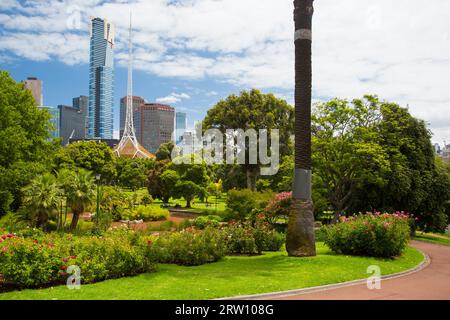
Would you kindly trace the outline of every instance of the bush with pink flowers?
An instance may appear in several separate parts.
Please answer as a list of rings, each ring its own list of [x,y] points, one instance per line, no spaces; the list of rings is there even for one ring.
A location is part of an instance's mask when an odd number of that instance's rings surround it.
[[[154,270],[154,262],[150,260],[146,253],[147,247],[142,238],[136,237],[134,233],[122,232],[110,232],[101,237],[91,236],[80,236],[48,234],[37,237],[27,237],[9,234],[0,236],[0,273],[3,284],[0,282],[0,290],[2,285],[22,288],[31,287],[38,287],[51,284],[63,284],[69,276],[66,272],[70,265],[77,265],[81,271],[81,283],[87,283],[126,276],[134,275]]]
[[[283,192],[274,196],[270,201],[264,210],[264,214],[265,214],[268,221],[273,224],[280,219],[287,219],[290,213],[293,209],[292,192]]]
[[[325,238],[325,244],[329,246],[334,252],[343,254],[391,258],[400,255],[406,247],[410,236],[410,222],[412,218],[409,214],[402,212],[398,212],[391,214],[377,212],[357,215],[349,218],[341,217],[339,222],[333,225],[323,226],[323,231]]]

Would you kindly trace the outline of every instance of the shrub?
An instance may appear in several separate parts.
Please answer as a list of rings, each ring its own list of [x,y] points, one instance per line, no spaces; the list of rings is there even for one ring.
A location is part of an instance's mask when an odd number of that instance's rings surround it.
[[[217,261],[225,255],[226,251],[226,245],[223,239],[223,234],[221,230],[210,228],[203,230],[197,230],[192,228],[188,228],[179,232],[170,233],[159,236],[151,245],[149,251],[151,258],[162,263],[167,263],[190,266],[200,265]]]
[[[268,221],[273,224],[277,222],[280,218],[281,219],[287,220],[290,213],[293,209],[292,192],[283,192],[274,196],[267,205],[264,210],[264,214],[266,215]]]
[[[194,219],[193,224],[196,228],[200,229],[204,229],[209,226],[214,227],[218,227],[222,221],[222,218],[219,216],[213,215],[210,215],[206,216],[200,216]]]
[[[143,196],[141,200],[141,204],[144,205],[151,205],[153,202],[153,198],[151,197],[152,196],[147,194]]]
[[[122,215],[122,219],[127,220],[134,220],[155,221],[162,221],[170,219],[170,214],[168,210],[163,208],[147,206],[140,205],[133,209],[128,209],[124,211]]]
[[[259,253],[256,244],[255,238],[253,232],[253,228],[244,225],[239,223],[230,222],[227,228],[224,229],[226,233],[226,240],[228,253],[233,254],[255,254]]]
[[[409,223],[410,217],[406,214],[398,212],[394,214],[369,213],[365,215],[360,215],[349,218],[341,217],[341,221],[336,224],[323,227],[325,239],[325,242],[334,252],[353,255],[359,255],[379,257],[392,257],[400,255],[405,248],[408,242],[410,232]]]
[[[64,283],[68,276],[66,269],[73,264],[81,268],[81,280],[86,283],[137,274],[154,270],[154,264],[146,253],[147,249],[146,243],[135,234],[127,232],[115,233],[108,233],[103,237],[80,237],[69,235],[60,236],[55,234],[47,235],[37,234],[39,238],[23,237],[10,235],[2,237],[0,244],[0,269],[4,282],[21,287],[36,287],[49,284]]]
[[[259,215],[256,222],[253,230],[253,234],[255,239],[255,243],[257,247],[258,253],[265,251],[279,251],[285,242],[285,238],[284,234],[278,232],[274,229],[271,226],[266,220],[263,215]]]
[[[226,206],[227,204],[227,220],[235,220],[242,221],[251,216],[255,210],[260,210],[266,207],[266,206],[274,194],[270,192],[264,192],[264,193],[252,191],[248,189],[244,189],[242,190],[230,190],[227,195]]]

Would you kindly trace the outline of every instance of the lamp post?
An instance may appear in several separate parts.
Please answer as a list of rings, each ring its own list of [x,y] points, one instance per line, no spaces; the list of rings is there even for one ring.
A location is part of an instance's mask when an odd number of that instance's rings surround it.
[[[96,221],[99,222],[100,212],[100,183],[101,175],[99,174],[98,173],[95,177],[95,178],[97,182],[97,189],[96,206]]]

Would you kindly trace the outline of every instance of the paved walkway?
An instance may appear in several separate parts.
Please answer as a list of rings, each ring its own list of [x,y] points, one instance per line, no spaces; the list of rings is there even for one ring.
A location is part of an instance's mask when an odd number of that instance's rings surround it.
[[[289,296],[278,297],[274,296],[273,299],[292,300],[396,300],[450,300],[450,246],[445,246],[416,241],[412,241],[412,245],[426,253],[430,258],[430,264],[420,271],[408,275],[381,281],[381,290],[369,290],[366,284],[361,284],[332,289],[324,291],[300,294],[296,294]],[[269,299],[272,297],[265,297]]]

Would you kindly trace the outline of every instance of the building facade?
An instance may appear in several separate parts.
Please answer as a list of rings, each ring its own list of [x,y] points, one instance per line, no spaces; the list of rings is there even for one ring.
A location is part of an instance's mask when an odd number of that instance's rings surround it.
[[[59,112],[59,116],[60,136],[62,138],[61,143],[63,145],[69,144],[69,139],[86,139],[86,133],[87,111],[88,98],[83,96],[73,99],[73,106],[58,105]]]
[[[166,105],[155,103],[146,103],[140,106],[140,135],[137,137],[142,146],[149,151],[154,154],[158,149],[161,144],[166,143],[172,140],[172,135],[174,131],[175,108]]]
[[[176,123],[175,127],[176,133],[175,135],[176,139],[176,144],[178,144],[180,143],[187,128],[187,117],[186,113],[180,112],[176,112]]]
[[[140,108],[145,102],[145,101],[142,97],[134,96],[133,97],[133,122],[135,130],[136,138],[137,138],[139,143],[141,143],[139,139],[141,135],[140,120],[140,114],[141,116]],[[120,101],[120,138],[122,138],[125,126],[126,110],[127,97],[123,97]]]
[[[38,108],[43,109],[48,111],[50,115],[50,122],[52,126],[52,128],[50,131],[50,138],[52,139],[56,139],[60,138],[60,119],[59,108],[52,107],[48,106],[41,106]]]
[[[36,102],[37,106],[43,106],[43,91],[42,86],[43,88],[43,82],[35,77],[28,77],[24,82],[25,87],[31,91],[34,98]]]
[[[89,97],[88,118],[88,138],[112,139],[113,135],[113,111],[114,89],[114,64],[113,59],[114,37],[115,36],[114,25],[103,19],[97,18],[91,18],[90,51]]]

